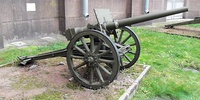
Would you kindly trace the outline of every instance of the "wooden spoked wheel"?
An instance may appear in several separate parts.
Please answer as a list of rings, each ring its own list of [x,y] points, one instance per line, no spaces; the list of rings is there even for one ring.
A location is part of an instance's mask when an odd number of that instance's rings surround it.
[[[76,80],[81,84],[86,87],[92,89],[98,89],[103,87],[107,85],[113,81],[117,75],[120,67],[120,58],[116,47],[112,41],[106,34],[99,31],[91,30],[87,30],[76,34],[70,41],[67,47],[67,61],[68,67],[71,73],[75,79]]]
[[[139,57],[140,53],[140,44],[139,40],[137,36],[133,30],[126,26],[118,29],[116,29],[117,37],[118,38],[113,38],[117,46],[121,59],[121,65],[120,69],[130,68],[131,66],[135,64]]]

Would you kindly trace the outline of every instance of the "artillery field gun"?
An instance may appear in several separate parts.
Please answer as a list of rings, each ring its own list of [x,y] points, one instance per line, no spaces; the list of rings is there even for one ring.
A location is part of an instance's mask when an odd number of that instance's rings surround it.
[[[20,62],[23,66],[30,62],[37,60],[55,57],[67,57],[67,62],[68,68],[73,76],[79,83],[88,88],[93,89],[98,89],[103,87],[107,85],[113,81],[116,77],[120,69],[128,68],[135,64],[139,57],[140,53],[140,43],[138,38],[135,32],[127,26],[138,23],[171,15],[188,11],[186,7],[182,8],[171,10],[159,13],[153,14],[144,15],[139,17],[130,18],[119,20],[113,20],[110,13],[108,9],[96,9],[94,10],[98,23],[99,24],[94,25],[88,24],[88,26],[86,27],[69,29],[65,32],[64,36],[70,41],[66,48],[59,50],[46,53],[34,56],[24,57],[19,57]]]
[[[179,26],[184,25],[195,24],[200,23],[200,17],[195,17],[193,20],[181,22],[171,24],[165,25],[166,30],[167,29],[171,29],[175,27],[173,26]]]

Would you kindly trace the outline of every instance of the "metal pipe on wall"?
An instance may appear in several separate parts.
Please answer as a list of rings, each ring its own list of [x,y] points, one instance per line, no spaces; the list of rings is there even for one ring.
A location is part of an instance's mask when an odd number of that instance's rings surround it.
[[[145,0],[145,14],[148,14],[149,12],[149,0]]]
[[[88,0],[83,0],[83,14],[85,19],[87,19],[89,17],[88,8]]]

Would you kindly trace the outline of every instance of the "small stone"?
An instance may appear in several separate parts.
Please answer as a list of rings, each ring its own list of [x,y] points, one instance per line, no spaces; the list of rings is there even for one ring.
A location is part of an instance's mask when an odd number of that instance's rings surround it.
[[[6,98],[4,97],[0,97],[0,100],[6,100]]]
[[[33,65],[28,69],[31,70],[32,70],[38,67],[38,65]]]
[[[64,62],[60,62],[60,63],[57,64],[59,65],[65,65],[65,63]]]
[[[66,94],[64,94],[63,97],[64,100],[68,100],[68,95]]]
[[[199,71],[195,69],[191,68],[184,68],[185,71],[192,71],[194,73],[199,73]]]
[[[68,80],[71,82],[75,79],[72,77]]]

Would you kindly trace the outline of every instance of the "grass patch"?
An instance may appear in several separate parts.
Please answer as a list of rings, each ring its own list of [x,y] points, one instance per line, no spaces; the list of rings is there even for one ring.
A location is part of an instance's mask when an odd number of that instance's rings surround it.
[[[49,91],[45,92],[39,95],[33,97],[33,100],[64,100],[62,98],[62,94],[60,92],[52,91]]]
[[[18,89],[28,90],[42,87],[46,84],[45,83],[37,80],[37,78],[33,77],[22,77],[14,83],[12,85],[13,88]]]
[[[141,28],[134,28],[134,29],[138,35],[141,42],[142,51],[138,63],[147,64],[152,66],[151,70],[147,76],[143,81],[138,91],[133,99],[134,100],[148,99],[165,98],[183,100],[198,100],[200,99],[199,95],[200,91],[200,73],[195,73],[191,71],[186,71],[182,68],[186,67],[195,68],[193,69],[199,70],[200,66],[200,54],[199,50],[200,46],[200,40],[198,39],[185,37],[181,36],[165,34],[159,32],[146,30]]]
[[[45,46],[30,46],[25,48],[19,49],[21,48],[16,48],[12,47],[0,52],[0,65],[16,61],[18,60],[17,57],[20,56],[27,56],[34,55],[45,52],[56,50],[62,49],[66,47],[66,44],[65,43],[57,42],[59,43],[55,43]]]
[[[200,28],[200,24],[188,24],[190,25],[185,25],[187,26],[195,28]]]
[[[130,74],[128,75],[133,75],[135,79],[139,77],[139,76],[142,72],[144,69],[143,65],[136,65],[138,64],[134,65],[131,67],[127,69],[123,70],[123,73]]]
[[[65,86],[70,89],[75,90],[83,90],[84,88],[78,83],[67,83]]]

